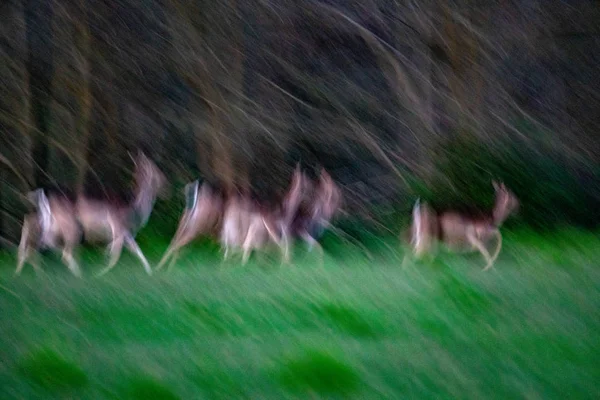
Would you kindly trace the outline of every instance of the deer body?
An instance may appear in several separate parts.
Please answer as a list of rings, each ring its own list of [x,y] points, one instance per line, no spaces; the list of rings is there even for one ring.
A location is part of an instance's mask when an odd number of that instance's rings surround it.
[[[512,192],[507,189],[505,185],[493,183],[496,193],[496,199],[494,207],[491,213],[467,214],[452,210],[437,213],[426,204],[419,201],[414,204],[410,234],[410,241],[414,256],[420,257],[428,253],[432,253],[437,242],[441,243],[449,250],[455,252],[480,252],[487,262],[484,270],[491,268],[500,252],[502,244],[502,238],[499,228],[508,216],[514,212],[518,206],[518,201]],[[486,245],[496,239],[496,249],[491,256]]]
[[[438,234],[436,239],[442,242],[448,248],[455,252],[466,251],[474,251],[475,249],[470,238],[471,236],[481,241],[486,242],[493,238],[498,230],[498,228],[491,219],[484,219],[478,220],[456,212],[446,212],[439,215],[439,227]]]
[[[112,240],[114,234],[113,231],[123,231],[125,228],[128,212],[127,208],[122,206],[114,206],[105,202],[81,196],[77,201],[75,205],[75,211],[87,241],[92,242],[104,242]]]

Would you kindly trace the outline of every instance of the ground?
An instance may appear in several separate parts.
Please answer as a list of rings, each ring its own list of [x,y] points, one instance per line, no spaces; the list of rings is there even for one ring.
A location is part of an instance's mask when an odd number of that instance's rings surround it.
[[[482,273],[483,260],[477,255],[441,255],[434,261],[401,268],[402,252],[394,238],[369,241],[366,251],[330,236],[324,243],[327,251],[324,265],[319,264],[316,252],[308,253],[299,245],[293,266],[280,266],[274,256],[255,257],[243,268],[236,259],[221,264],[217,246],[206,241],[192,245],[172,271],[147,276],[138,262],[126,252],[115,270],[98,279],[93,276],[104,264],[103,252],[87,248],[79,254],[85,275],[84,279],[73,278],[57,257],[45,256],[45,274],[36,275],[29,266],[20,277],[13,277],[14,254],[3,252],[0,258],[0,385],[3,399],[67,398],[92,399],[193,399],[378,398],[527,399],[600,398],[600,234],[563,229],[560,233],[543,235],[522,231],[505,233],[504,249],[494,269]],[[142,231],[138,240],[154,266],[167,244]]]

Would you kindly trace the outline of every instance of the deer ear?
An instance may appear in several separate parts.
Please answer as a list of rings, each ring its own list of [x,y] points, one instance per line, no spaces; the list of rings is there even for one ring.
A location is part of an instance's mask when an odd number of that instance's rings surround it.
[[[129,153],[129,157],[133,163],[133,165],[135,168],[139,168],[140,166],[140,157],[138,153],[138,155],[134,157],[130,152],[127,152],[128,155]]]
[[[139,150],[138,153],[138,158],[143,161],[143,162],[147,164],[151,162],[151,160],[143,151]]]
[[[26,196],[29,202],[33,203],[31,204],[36,204],[37,202],[37,197],[40,189],[38,189],[28,192]]]

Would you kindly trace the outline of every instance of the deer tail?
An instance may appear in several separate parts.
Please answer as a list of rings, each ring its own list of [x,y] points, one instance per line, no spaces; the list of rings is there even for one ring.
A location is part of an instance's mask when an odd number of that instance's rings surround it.
[[[424,231],[422,209],[421,203],[421,199],[418,197],[413,207],[412,216],[412,233],[411,242],[413,245],[416,253],[420,247],[423,240]]]

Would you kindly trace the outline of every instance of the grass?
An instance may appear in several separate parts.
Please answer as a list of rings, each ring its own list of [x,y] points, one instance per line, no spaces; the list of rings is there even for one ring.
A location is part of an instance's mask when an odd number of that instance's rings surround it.
[[[194,244],[182,256],[172,272],[147,276],[138,262],[127,252],[114,270],[100,279],[92,277],[105,263],[102,250],[86,249],[79,255],[86,278],[73,278],[57,256],[44,256],[46,274],[36,275],[29,266],[19,278],[13,277],[14,255],[0,252],[0,386],[3,399],[67,398],[90,399],[232,399],[339,398],[372,399],[393,398],[529,399],[600,398],[600,235],[572,230],[542,236],[524,231],[506,234],[503,251],[494,269],[483,274],[481,257],[443,254],[433,262],[400,268],[402,253],[394,239],[369,241],[370,260],[362,250],[328,237],[324,244],[328,254],[322,267],[314,253],[308,253],[298,245],[293,266],[281,267],[271,255],[256,257],[244,268],[235,259],[222,264],[217,246],[207,241]],[[140,245],[155,264],[167,245],[148,230],[140,235]]]

